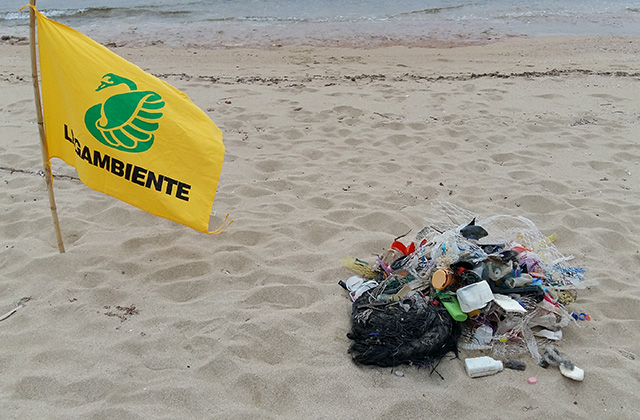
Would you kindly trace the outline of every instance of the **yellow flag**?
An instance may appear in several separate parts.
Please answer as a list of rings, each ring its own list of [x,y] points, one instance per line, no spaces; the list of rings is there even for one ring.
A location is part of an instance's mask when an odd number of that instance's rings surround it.
[[[202,232],[208,232],[208,223],[224,157],[224,147],[220,130],[185,94],[115,54],[96,42],[73,29],[44,17],[36,9],[44,126],[49,156],[59,158],[77,169],[80,178],[88,187],[112,196],[155,215],[175,221]]]

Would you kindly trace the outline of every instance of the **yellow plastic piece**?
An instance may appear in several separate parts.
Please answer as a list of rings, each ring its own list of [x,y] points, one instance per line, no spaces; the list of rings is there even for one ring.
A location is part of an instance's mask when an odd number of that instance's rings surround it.
[[[557,235],[554,233],[541,240],[539,246],[540,247],[542,247],[547,246],[557,241]]]
[[[347,268],[360,275],[361,277],[369,279],[375,278],[377,274],[370,267],[366,262],[359,260],[349,256],[347,256],[342,260],[342,264]]]
[[[562,291],[564,292],[557,292],[558,297],[558,301],[564,305],[567,306],[575,302],[575,298],[572,294]]]

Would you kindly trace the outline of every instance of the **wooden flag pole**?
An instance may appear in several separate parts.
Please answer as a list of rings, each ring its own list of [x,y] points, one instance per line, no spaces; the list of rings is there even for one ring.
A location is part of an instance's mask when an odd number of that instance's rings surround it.
[[[50,207],[56,232],[59,252],[64,253],[65,251],[57,211],[53,189],[53,179],[43,123],[43,118],[41,100],[40,94],[36,56],[36,50],[35,25],[36,17],[33,8],[30,8],[30,39],[32,70],[32,77],[37,115],[37,122],[40,136],[42,157],[43,161],[45,180],[47,185]],[[30,5],[35,7],[37,0],[30,0]]]

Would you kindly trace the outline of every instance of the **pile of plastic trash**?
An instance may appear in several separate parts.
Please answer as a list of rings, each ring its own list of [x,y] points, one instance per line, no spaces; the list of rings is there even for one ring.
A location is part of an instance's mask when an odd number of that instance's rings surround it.
[[[355,362],[383,366],[394,366],[406,363],[433,367],[448,351],[458,355],[458,350],[481,353],[486,356],[466,359],[465,367],[471,377],[494,373],[505,367],[523,370],[526,364],[518,360],[528,353],[542,366],[558,366],[564,376],[582,381],[584,372],[561,355],[554,344],[562,339],[562,329],[578,319],[584,319],[588,315],[571,313],[567,308],[576,301],[578,289],[583,288],[584,269],[567,265],[572,258],[563,256],[554,245],[555,235],[543,236],[531,220],[518,216],[496,216],[481,220],[465,210],[451,204],[439,203],[449,222],[428,223],[410,242],[401,236],[392,241],[388,250],[369,261],[348,257],[342,263],[356,274],[338,283],[346,289],[353,303],[353,329],[348,335],[353,341],[349,350]]]

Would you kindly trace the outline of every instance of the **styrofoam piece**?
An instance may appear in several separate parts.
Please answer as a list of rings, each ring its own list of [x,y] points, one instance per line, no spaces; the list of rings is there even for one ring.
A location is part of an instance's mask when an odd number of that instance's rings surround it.
[[[538,337],[541,337],[556,341],[562,339],[562,330],[554,331],[553,331],[546,329],[542,329],[542,330],[535,332],[534,335]]]
[[[506,295],[498,294],[494,294],[494,301],[503,309],[507,312],[525,313],[527,312],[522,306],[519,302],[510,297]]]
[[[572,369],[570,369],[564,365],[566,364],[560,364],[559,368],[562,375],[571,379],[578,381],[582,381],[584,378],[584,370],[574,365]]]

